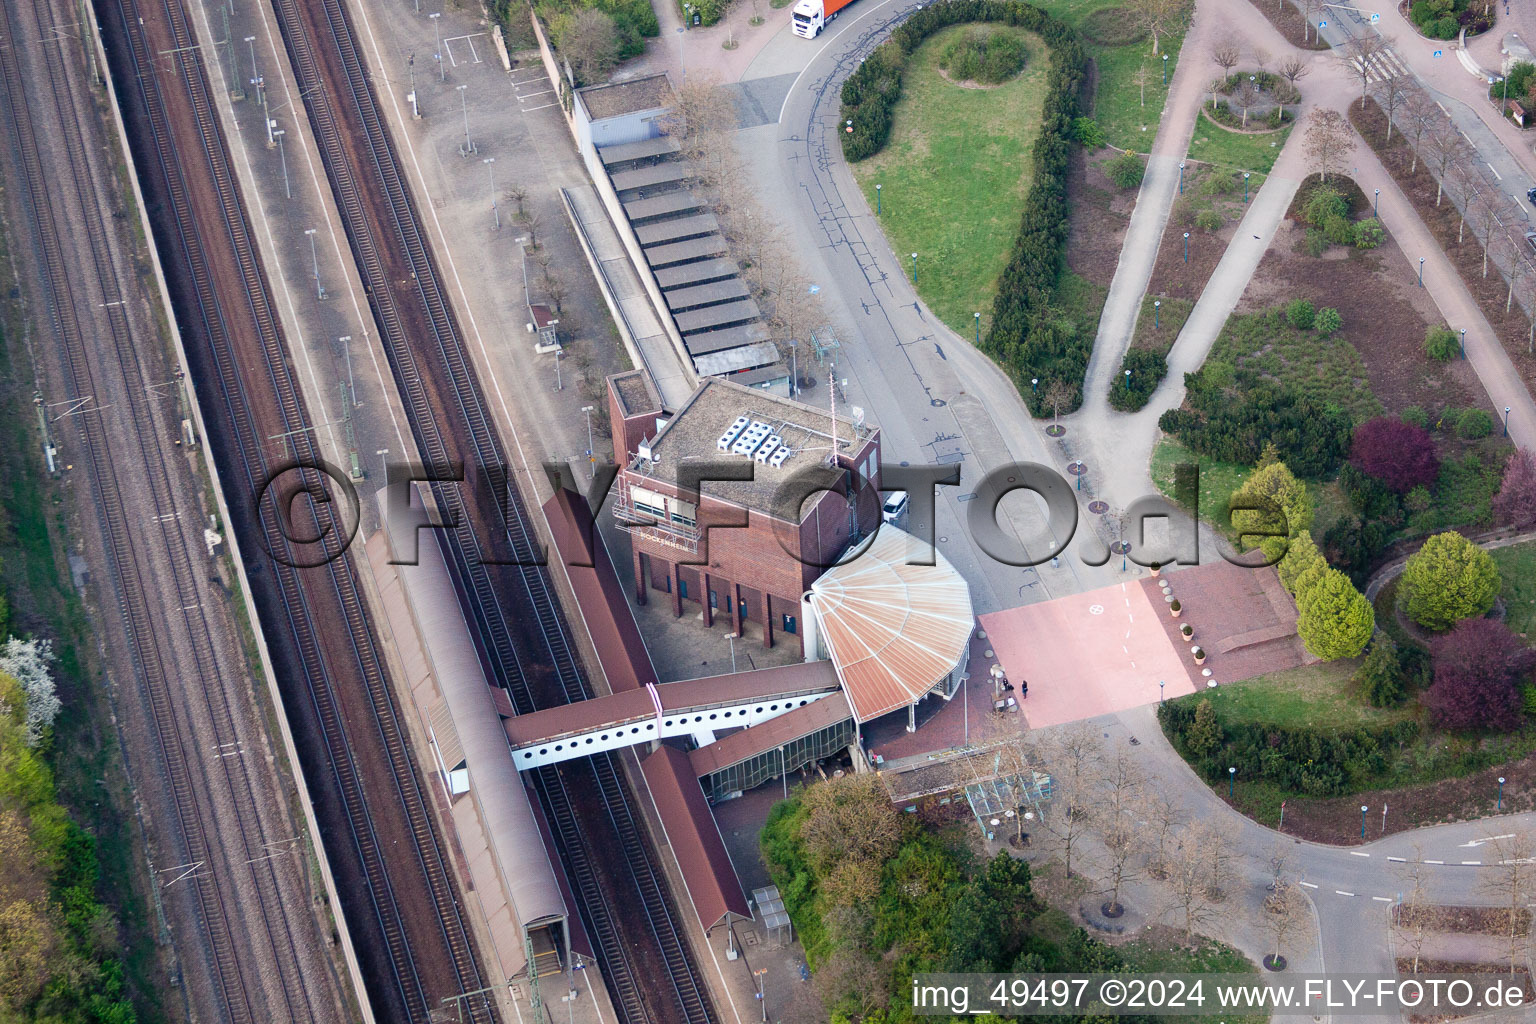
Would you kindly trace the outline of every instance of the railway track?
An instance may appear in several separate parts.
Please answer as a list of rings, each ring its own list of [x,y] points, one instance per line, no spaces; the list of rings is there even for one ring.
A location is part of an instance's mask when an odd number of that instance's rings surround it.
[[[451,528],[437,532],[489,675],[508,691],[519,713],[592,696],[546,571],[536,564],[538,548],[528,513],[507,468],[510,462],[486,411],[485,400],[420,225],[392,139],[378,108],[365,63],[357,51],[355,33],[341,0],[275,0],[279,24],[342,217],[419,451],[432,474],[447,477],[455,464],[480,474],[469,502],[454,483],[432,482],[435,501]],[[565,775],[583,771],[578,761],[563,774],[550,767],[531,773],[541,804],[557,835],[563,861],[578,890],[583,918],[622,1018],[631,1022],[656,1020],[713,1021],[715,1017],[668,900],[653,856],[638,827],[630,797],[609,754],[586,761],[593,793],[580,814]],[[639,900],[644,926],[615,914],[603,882],[628,880]],[[594,812],[608,818],[618,842],[595,849],[577,821],[590,829]],[[643,943],[649,942],[666,983],[658,988],[654,969],[637,970],[631,950]],[[514,636],[500,594],[522,597]],[[316,39],[330,44],[323,54],[316,53]]]
[[[359,941],[375,1012],[383,1020],[427,1020],[441,998],[485,989],[446,861],[374,641],[352,562],[343,553],[350,534],[333,504],[306,502],[309,536],[319,537],[320,557],[302,563],[289,537],[302,535],[284,523],[268,483],[291,472],[298,486],[321,488],[319,453],[291,368],[215,113],[204,67],[181,0],[161,0],[163,21],[145,22],[136,0],[115,0],[131,76],[139,95],[186,278],[187,318],[193,319],[220,396],[212,405],[235,491],[250,504],[254,515],[235,524],[250,555],[257,544],[272,554],[273,581],[263,590],[269,642],[286,625],[284,645],[299,678],[283,680],[291,717],[301,701],[309,712],[294,730],[311,738],[307,757],[312,785],[329,776],[324,795],[346,824],[324,819],[334,835],[327,851],[337,869],[349,925]],[[168,98],[155,57],[169,58],[187,106],[181,126],[195,136],[202,163],[187,168],[176,146]],[[385,860],[386,837],[373,813],[387,800],[390,828],[406,846]],[[472,1021],[495,1021],[492,999],[485,993],[462,1002]],[[293,449],[293,459],[268,459],[264,441],[280,434]],[[415,906],[408,916],[394,881],[407,873]],[[430,972],[417,964],[422,945],[433,946]],[[206,193],[192,192],[195,179],[204,178]],[[147,34],[151,27],[165,33],[152,44]],[[301,573],[296,565],[324,563]]]

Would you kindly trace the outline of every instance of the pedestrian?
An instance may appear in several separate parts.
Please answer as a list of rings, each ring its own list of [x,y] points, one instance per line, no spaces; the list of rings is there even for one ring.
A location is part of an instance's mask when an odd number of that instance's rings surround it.
[[[1027,698],[1028,688],[1028,684],[1027,680],[1021,680],[1019,691],[1019,699]]]
[[[1059,568],[1059,556],[1052,556],[1051,562],[1052,568]]]

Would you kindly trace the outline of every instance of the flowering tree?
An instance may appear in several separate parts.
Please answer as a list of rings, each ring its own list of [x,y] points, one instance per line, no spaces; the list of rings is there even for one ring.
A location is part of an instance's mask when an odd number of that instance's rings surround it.
[[[1497,521],[1525,531],[1536,525],[1536,457],[1529,449],[1521,448],[1512,455],[1505,467],[1501,487],[1493,502],[1493,511]]]
[[[1380,481],[1395,492],[1405,493],[1417,486],[1432,487],[1438,476],[1440,466],[1433,439],[1426,430],[1395,417],[1385,416],[1363,422],[1355,428],[1350,460],[1357,468]]]
[[[19,683],[25,699],[26,725],[26,743],[34,747],[40,742],[62,708],[49,667],[54,659],[50,640],[21,640],[12,636],[0,649],[0,671],[15,678]]]

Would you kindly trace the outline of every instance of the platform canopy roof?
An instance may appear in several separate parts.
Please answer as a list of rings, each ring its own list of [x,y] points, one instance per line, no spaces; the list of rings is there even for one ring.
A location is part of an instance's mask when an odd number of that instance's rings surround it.
[[[963,660],[975,621],[968,585],[943,554],[886,523],[857,557],[824,573],[812,586],[809,597],[816,624],[858,720],[863,723],[918,701]],[[908,564],[923,559],[931,549],[933,565]]]

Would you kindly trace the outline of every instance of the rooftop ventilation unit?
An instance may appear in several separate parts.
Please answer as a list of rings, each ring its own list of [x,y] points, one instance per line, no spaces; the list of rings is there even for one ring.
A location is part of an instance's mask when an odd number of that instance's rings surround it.
[[[755,461],[762,463],[766,462],[776,451],[780,447],[782,439],[777,435],[770,435],[754,455]]]
[[[794,450],[789,445],[781,444],[777,451],[768,459],[768,464],[774,468],[778,468],[792,455]]]
[[[771,432],[769,425],[758,421],[753,421],[742,433],[732,446],[731,451],[736,454],[750,457],[767,438]]]
[[[749,423],[749,417],[740,415],[721,436],[717,442],[717,450],[726,452],[738,438]]]

